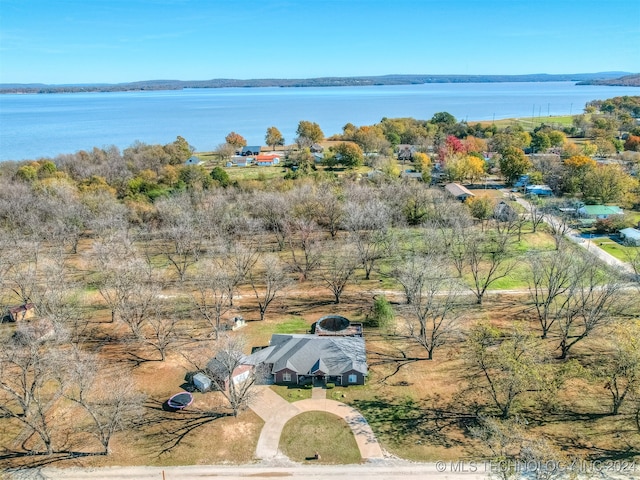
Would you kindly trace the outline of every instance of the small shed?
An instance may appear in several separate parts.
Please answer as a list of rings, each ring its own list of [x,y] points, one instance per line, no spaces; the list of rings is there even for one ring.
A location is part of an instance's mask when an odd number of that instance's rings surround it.
[[[192,382],[195,387],[201,392],[205,392],[210,390],[212,385],[212,381],[209,377],[202,373],[198,373],[192,377]]]
[[[619,231],[620,238],[622,239],[624,244],[631,246],[636,246],[636,247],[640,246],[640,230],[633,228],[626,228]]]

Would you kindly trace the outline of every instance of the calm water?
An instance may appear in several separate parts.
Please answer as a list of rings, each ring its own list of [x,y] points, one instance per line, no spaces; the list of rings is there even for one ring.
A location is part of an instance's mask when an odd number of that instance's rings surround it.
[[[24,95],[0,95],[0,160],[32,159],[111,145],[126,148],[137,140],[151,144],[172,142],[180,134],[200,152],[214,149],[230,131],[236,131],[246,138],[249,144],[263,144],[267,127],[275,126],[282,132],[287,143],[292,143],[299,120],[317,121],[327,136],[341,132],[344,124],[367,125],[377,123],[384,117],[413,117],[419,119],[430,119],[435,112],[447,111],[458,119],[470,121],[581,113],[587,101],[625,95],[640,95],[640,89],[631,87],[576,86],[571,82],[540,82],[542,83],[434,84],[398,86],[306,88],[251,88],[191,89],[179,91]]]

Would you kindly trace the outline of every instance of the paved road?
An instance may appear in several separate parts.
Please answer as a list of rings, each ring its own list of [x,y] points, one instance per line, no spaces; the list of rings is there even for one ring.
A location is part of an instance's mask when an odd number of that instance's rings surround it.
[[[73,468],[65,469],[45,468],[38,470],[16,472],[12,478],[19,480],[112,480],[118,479],[129,480],[177,480],[206,479],[237,480],[277,478],[285,478],[293,480],[353,480],[370,479],[393,480],[428,479],[441,480],[483,480],[489,478],[490,466],[480,463],[472,465],[455,462],[442,463],[408,464],[404,462],[400,464],[382,464],[303,466],[298,465],[282,466],[255,465],[243,466],[191,466],[169,467],[114,467],[94,469],[81,469]]]

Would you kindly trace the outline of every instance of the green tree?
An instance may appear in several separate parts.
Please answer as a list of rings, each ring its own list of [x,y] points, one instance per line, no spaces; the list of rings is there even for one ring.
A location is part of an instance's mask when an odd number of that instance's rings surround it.
[[[224,189],[230,184],[230,180],[228,175],[226,171],[222,168],[218,166],[215,166],[210,173],[211,178],[215,181],[217,181]]]
[[[267,130],[265,138],[265,143],[273,149],[277,146],[281,146],[285,144],[285,140],[281,132],[274,126],[270,126]]]
[[[511,185],[522,175],[526,173],[532,166],[532,164],[521,149],[516,147],[511,146],[504,149],[499,160],[499,166],[502,174],[505,178],[508,184]]]
[[[347,168],[354,168],[363,165],[364,161],[364,156],[360,147],[356,144],[344,142],[334,147],[334,154],[335,162],[342,165]]]
[[[192,156],[194,150],[184,138],[179,135],[174,142],[166,145],[164,147],[165,152],[169,155],[169,163],[175,165],[184,163],[187,160]]]
[[[373,327],[384,328],[390,325],[390,323],[395,319],[395,314],[392,306],[384,295],[375,295],[371,313],[367,320],[368,325]]]
[[[247,141],[244,137],[237,133],[232,131],[225,137],[225,141],[229,144],[234,146],[235,148],[239,148],[243,147],[247,145]]]
[[[296,132],[296,135],[300,138],[305,139],[312,143],[316,143],[322,141],[324,138],[324,134],[320,127],[317,123],[303,120],[299,122]]]
[[[534,152],[544,152],[551,147],[552,144],[549,136],[546,132],[542,131],[532,133],[531,143],[531,147]]]
[[[603,165],[597,166],[585,174],[583,188],[583,197],[603,204],[620,202],[628,193],[633,187],[635,183],[634,179],[625,172],[620,165],[614,164],[610,165]]]
[[[445,126],[453,126],[456,122],[456,118],[448,112],[436,112],[430,121],[431,123],[440,125]]]

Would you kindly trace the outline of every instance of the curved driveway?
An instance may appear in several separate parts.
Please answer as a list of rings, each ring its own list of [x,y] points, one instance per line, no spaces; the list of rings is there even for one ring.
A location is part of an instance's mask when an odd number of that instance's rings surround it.
[[[256,457],[260,459],[272,459],[279,455],[279,442],[282,431],[286,423],[292,418],[301,413],[312,411],[324,411],[338,416],[345,420],[352,430],[363,460],[383,458],[383,452],[374,434],[366,420],[357,410],[343,403],[332,400],[322,399],[310,399],[289,403],[267,386],[261,386],[258,397],[252,403],[251,407],[265,422],[259,438],[256,450]]]

